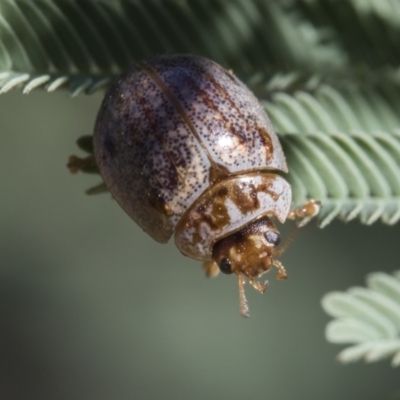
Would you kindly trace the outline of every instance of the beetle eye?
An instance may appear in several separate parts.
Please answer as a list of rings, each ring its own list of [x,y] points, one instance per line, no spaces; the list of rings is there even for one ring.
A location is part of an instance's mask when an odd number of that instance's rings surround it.
[[[265,237],[268,242],[273,245],[276,246],[280,243],[280,237],[279,233],[273,230],[270,230],[265,233]]]
[[[230,260],[226,258],[222,259],[219,265],[220,271],[226,274],[231,274],[232,272],[232,266]]]

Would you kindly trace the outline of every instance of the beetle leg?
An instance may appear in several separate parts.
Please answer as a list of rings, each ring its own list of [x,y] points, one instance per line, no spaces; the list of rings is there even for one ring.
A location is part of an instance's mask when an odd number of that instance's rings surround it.
[[[93,143],[93,136],[91,135],[83,135],[85,136],[81,136],[77,141],[77,144],[79,148],[89,154],[94,154]]]
[[[220,273],[220,270],[216,262],[214,261],[204,261],[202,267],[206,274],[206,276],[210,278],[215,277]]]
[[[321,202],[316,200],[309,200],[301,206],[291,211],[287,217],[288,219],[297,220],[297,227],[301,227],[305,225],[315,216],[319,213],[321,206]]]
[[[93,155],[88,156],[84,158],[81,158],[74,155],[73,155],[69,157],[69,160],[67,166],[69,169],[71,173],[76,173],[80,171],[88,173],[99,173],[95,158]]]
[[[273,260],[273,264],[278,270],[276,277],[277,280],[284,280],[288,278],[287,272],[285,268],[280,261],[276,260]]]
[[[101,182],[101,183],[97,185],[86,190],[85,193],[89,195],[94,195],[101,194],[109,191],[108,190],[108,189],[104,182]]]
[[[99,173],[99,172],[94,155],[90,155],[84,158],[78,157],[72,154],[69,159],[67,166],[71,173],[76,173],[80,171],[87,173]],[[85,193],[91,195],[96,194],[100,194],[109,191],[104,182],[101,183],[87,190]]]

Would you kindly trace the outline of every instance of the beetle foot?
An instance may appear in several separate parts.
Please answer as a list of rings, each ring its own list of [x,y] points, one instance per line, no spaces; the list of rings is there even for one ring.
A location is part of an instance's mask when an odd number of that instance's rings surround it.
[[[301,206],[295,209],[290,212],[287,218],[290,219],[296,220],[297,226],[301,227],[307,224],[312,218],[318,214],[321,208],[321,201],[311,199],[309,200]]]

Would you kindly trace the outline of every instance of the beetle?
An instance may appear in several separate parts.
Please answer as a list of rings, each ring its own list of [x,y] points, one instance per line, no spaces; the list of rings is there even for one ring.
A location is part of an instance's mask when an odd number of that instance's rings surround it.
[[[70,169],[74,171],[96,165],[108,190],[129,216],[156,241],[165,243],[174,235],[176,247],[185,255],[201,261],[208,277],[221,273],[238,275],[241,316],[249,316],[249,311],[244,290],[246,279],[257,291],[264,293],[268,283],[257,279],[274,266],[278,269],[277,279],[287,278],[285,267],[276,258],[283,252],[277,248],[280,242],[280,235],[273,218],[282,223],[288,218],[306,222],[318,213],[320,206],[319,202],[311,200],[298,209],[291,211],[292,194],[290,185],[280,174],[288,172],[284,153],[269,118],[255,96],[236,76],[213,61],[199,56],[178,54],[157,56],[137,63],[112,84],[103,101],[96,120],[93,137],[94,156],[82,161],[76,157],[70,159]]]

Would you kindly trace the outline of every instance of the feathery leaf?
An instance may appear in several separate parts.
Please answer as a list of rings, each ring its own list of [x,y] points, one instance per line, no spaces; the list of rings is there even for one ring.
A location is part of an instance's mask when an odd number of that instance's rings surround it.
[[[398,8],[366,6],[355,0],[339,3],[335,1],[295,0],[278,2],[269,0],[146,0],[116,0],[112,2],[105,0],[2,0],[0,7],[0,73],[7,73],[15,79],[0,83],[2,92],[21,86],[28,92],[34,88],[42,87],[54,89],[68,86],[73,93],[92,92],[100,88],[136,61],[159,53],[194,53],[211,58],[239,74],[264,71],[268,68],[283,70],[298,70],[314,73],[320,72],[341,73],[356,64],[362,69],[367,65],[374,68],[397,67],[398,52],[397,39],[400,19]]]
[[[368,288],[352,288],[345,292],[328,293],[322,300],[322,306],[329,315],[336,318],[327,325],[326,332],[326,339],[333,343],[354,343],[356,344],[343,350],[338,356],[339,361],[346,363],[363,359],[367,362],[373,362],[385,358],[392,357],[392,366],[400,366],[400,279],[398,271],[392,276],[381,272],[369,274],[367,281]]]
[[[292,84],[275,90],[264,102],[262,92],[258,93],[280,137],[289,165],[288,181],[292,184],[294,195],[294,205],[298,206],[310,198],[321,200],[323,207],[319,217],[320,226],[326,226],[335,216],[347,221],[358,217],[363,223],[370,224],[379,219],[388,224],[393,224],[400,219],[400,129],[400,92],[392,87],[370,85],[363,87],[344,87],[339,90],[321,82],[310,89],[307,79],[302,89],[294,80],[286,80]],[[295,85],[296,90],[292,91],[290,85]]]

